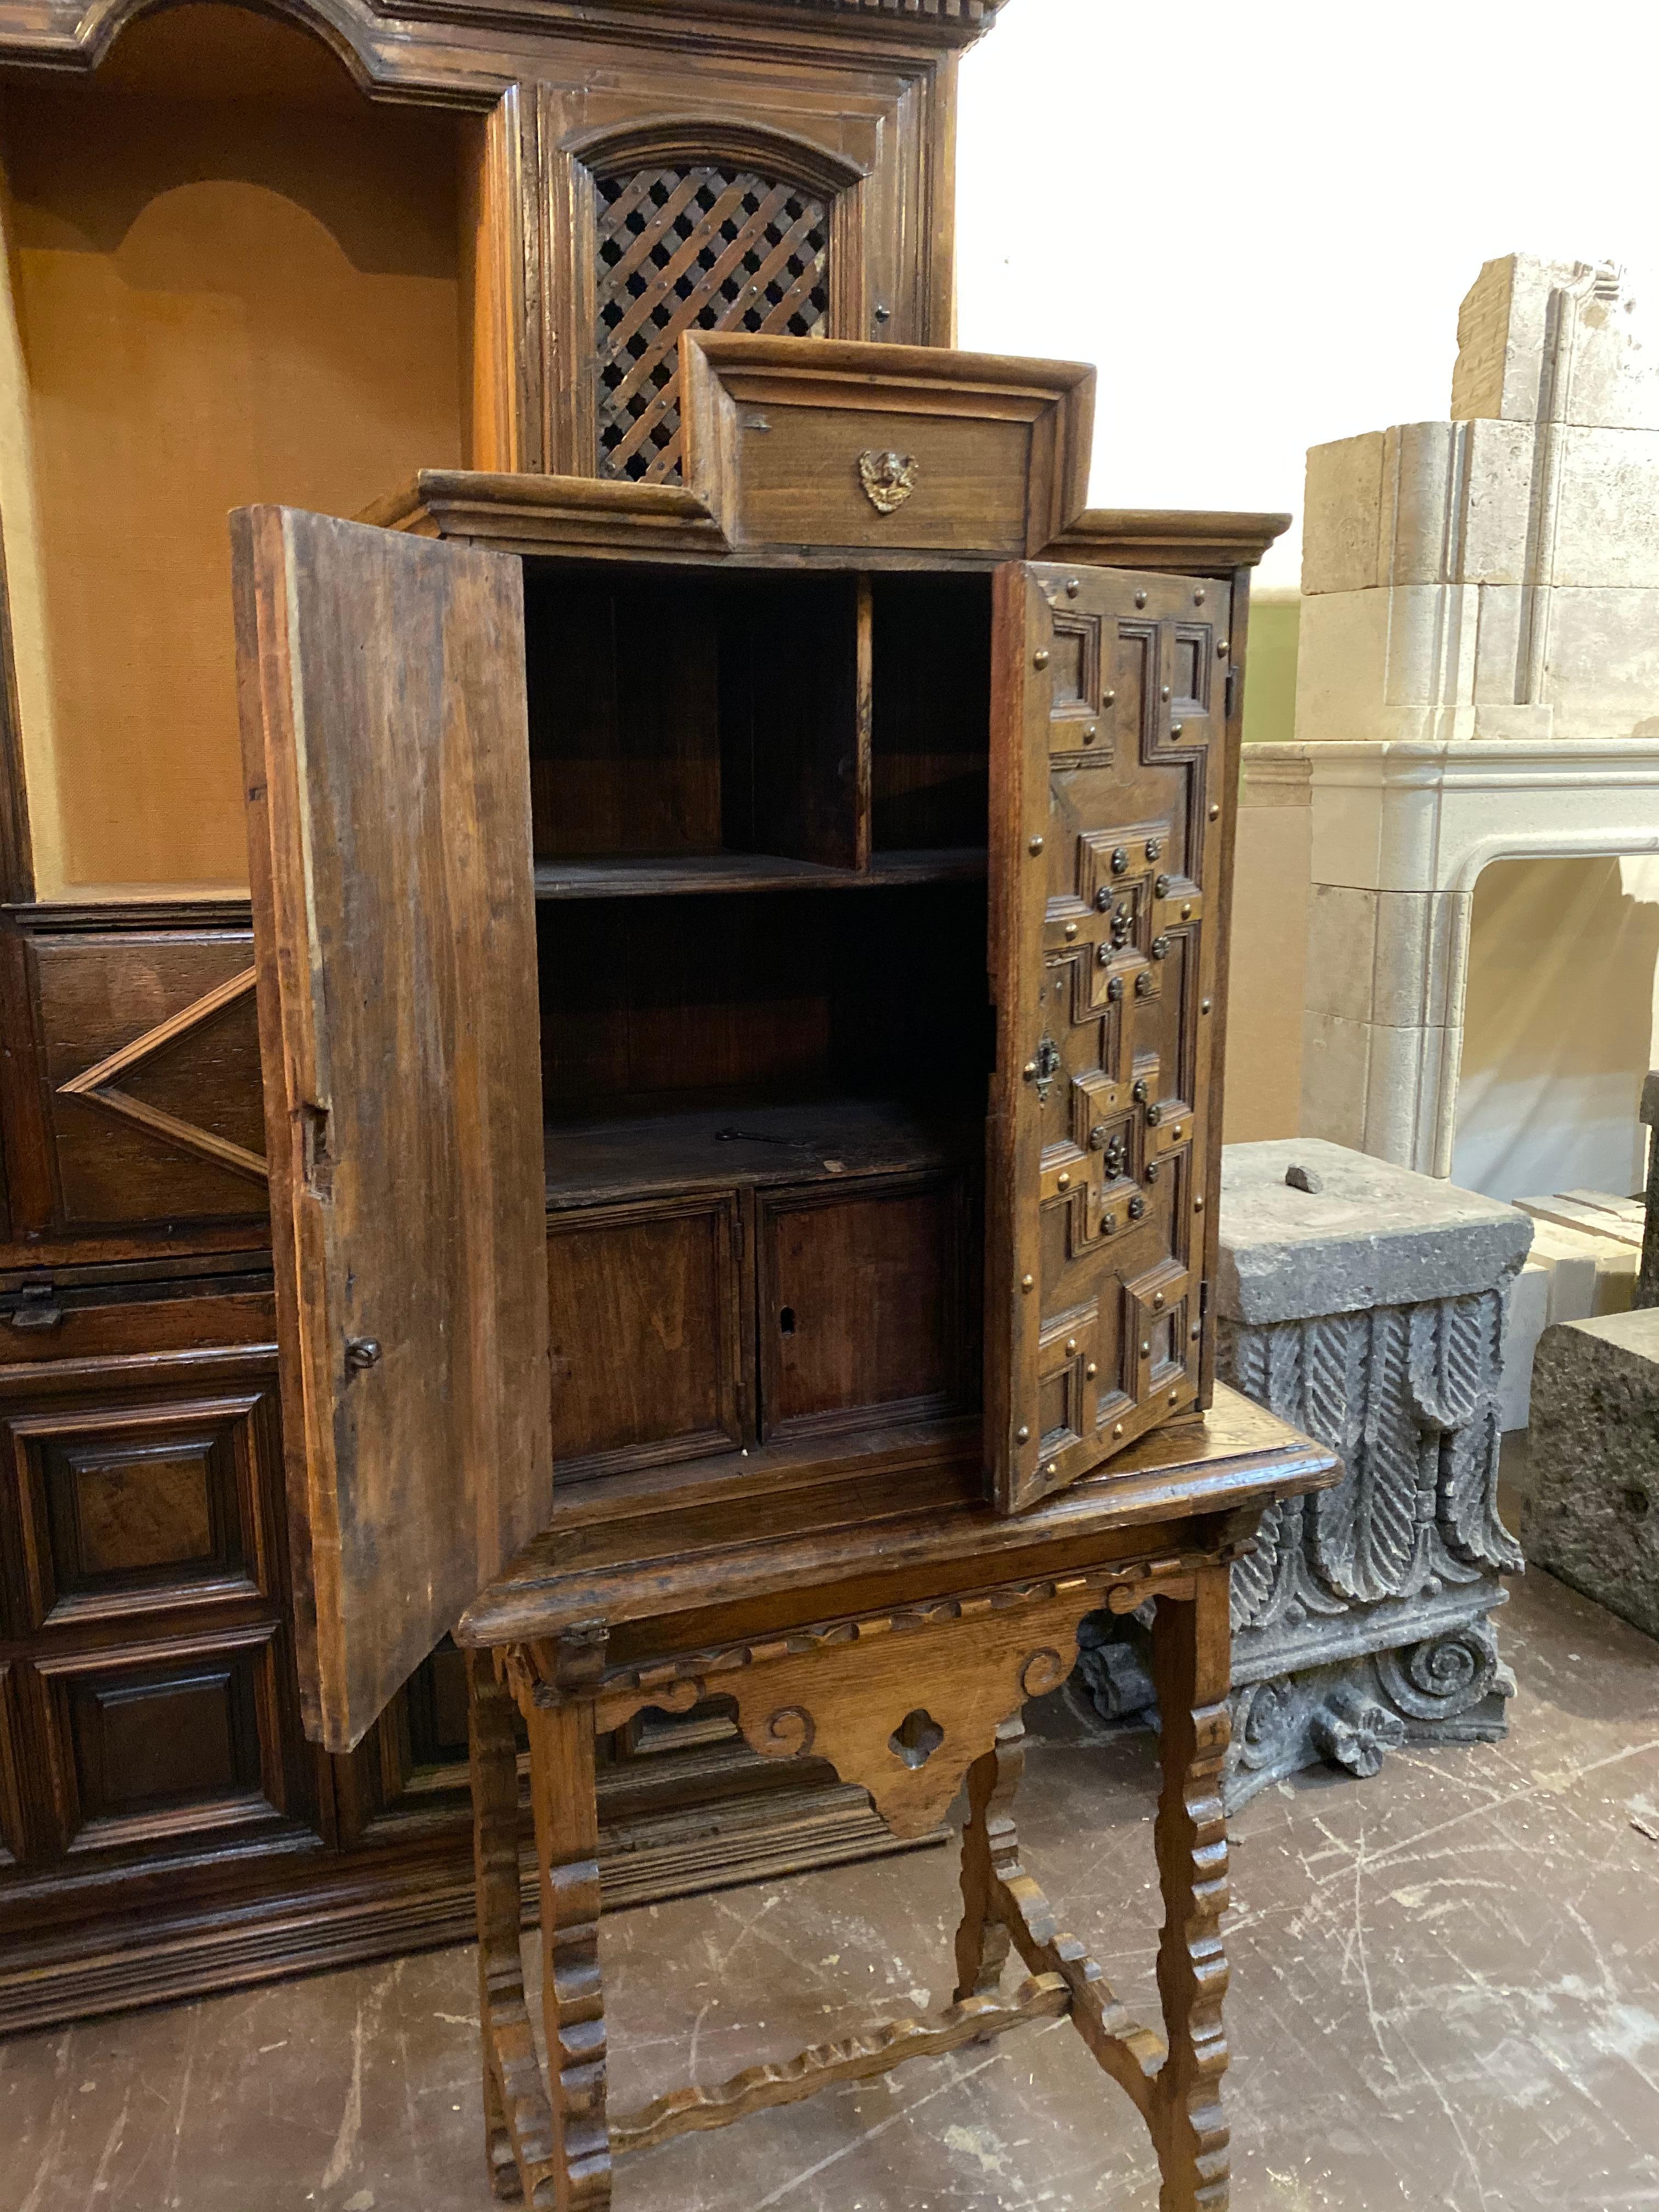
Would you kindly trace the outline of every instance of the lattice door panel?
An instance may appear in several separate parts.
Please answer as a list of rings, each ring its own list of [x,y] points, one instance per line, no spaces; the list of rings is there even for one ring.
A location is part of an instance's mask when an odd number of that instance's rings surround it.
[[[597,404],[599,474],[639,481],[677,481],[683,472],[677,344],[684,330],[738,331],[810,337],[828,335],[830,216],[829,204],[798,186],[770,180],[753,171],[722,166],[655,167],[595,179],[598,218],[596,260]]]
[[[1015,1506],[1074,1480],[1198,1397],[1204,1325],[1203,1271],[1213,1047],[1213,928],[1206,928],[1221,856],[1219,758],[1227,669],[1229,591],[1202,580],[1038,567],[1003,571],[998,583],[998,695],[1009,710],[996,732],[1012,805],[996,864],[1000,1113],[994,1179],[1010,1194],[1000,1228],[1008,1364],[990,1417],[1006,1430],[988,1438],[1003,1503]]]

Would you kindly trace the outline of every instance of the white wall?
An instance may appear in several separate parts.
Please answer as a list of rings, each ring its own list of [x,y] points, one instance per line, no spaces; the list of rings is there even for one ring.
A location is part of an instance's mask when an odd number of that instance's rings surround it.
[[[958,206],[960,343],[968,348],[1093,360],[1102,369],[1092,499],[1103,505],[1299,509],[1306,447],[1339,435],[1447,416],[1458,304],[1485,260],[1511,251],[1659,266],[1650,100],[1659,70],[1659,9],[1647,0],[1580,0],[1569,15],[1523,3],[1496,9],[1475,0],[1391,0],[1388,8],[1338,9],[1328,0],[1185,0],[1178,10],[1153,0],[1008,0],[1003,21],[963,63]],[[1295,583],[1300,549],[1295,530],[1267,556],[1263,583]]]

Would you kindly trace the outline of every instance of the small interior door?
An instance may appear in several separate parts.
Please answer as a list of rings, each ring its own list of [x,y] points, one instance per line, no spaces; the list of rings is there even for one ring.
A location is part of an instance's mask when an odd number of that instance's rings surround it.
[[[520,567],[517,560],[268,506],[232,517],[238,653],[301,1684],[307,1730],[332,1752],[350,1749],[475,1594],[548,1517],[551,1499],[548,1303],[536,957]]]
[[[998,572],[994,598],[990,963],[997,1012],[997,1063],[988,1139],[987,1456],[999,1504],[1012,1511],[1082,1475],[1200,1397],[1206,1320],[1203,1256],[1212,1218],[1212,1093],[1219,1066],[1215,904],[1222,872],[1230,592],[1224,583],[1121,571],[1012,563]]]

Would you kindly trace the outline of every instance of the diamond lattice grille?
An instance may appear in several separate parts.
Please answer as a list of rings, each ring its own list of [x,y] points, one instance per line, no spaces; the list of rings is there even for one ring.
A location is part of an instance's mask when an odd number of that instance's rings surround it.
[[[655,167],[598,179],[597,289],[599,465],[601,475],[658,482],[680,478],[682,447],[678,362],[678,337],[686,329],[741,331],[804,337],[823,337],[828,319],[830,219],[827,205],[795,185],[775,183],[750,170],[700,166],[684,169]]]

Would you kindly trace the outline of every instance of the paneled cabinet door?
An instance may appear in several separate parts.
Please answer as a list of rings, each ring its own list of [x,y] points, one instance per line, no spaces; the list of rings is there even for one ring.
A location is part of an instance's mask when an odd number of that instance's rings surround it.
[[[472,1597],[550,1515],[551,1500],[547,1263],[521,580],[517,560],[272,507],[233,516],[238,650],[300,1676],[307,1730],[332,1751],[349,1751]]]
[[[987,1329],[987,1450],[999,1504],[1010,1511],[1075,1480],[1198,1398],[1203,1340],[1212,1074],[1218,1074],[1215,906],[1222,865],[1229,590],[1214,582],[1120,571],[1014,564],[998,571],[994,613],[990,966],[997,1008],[997,1065],[989,1131]]]

